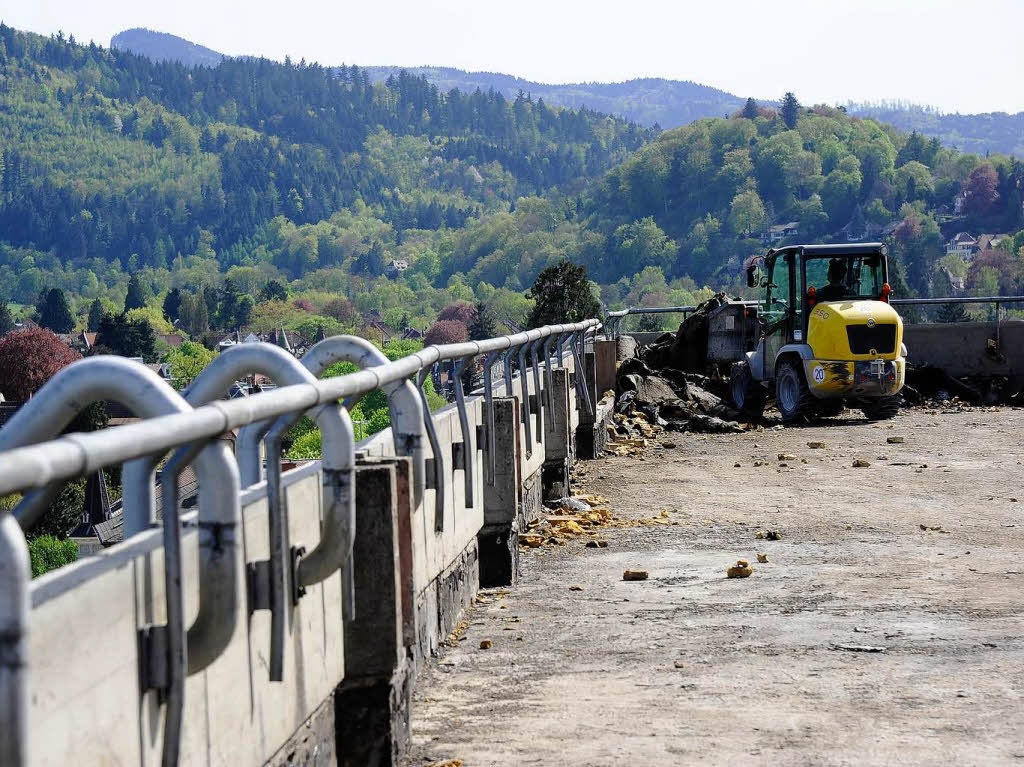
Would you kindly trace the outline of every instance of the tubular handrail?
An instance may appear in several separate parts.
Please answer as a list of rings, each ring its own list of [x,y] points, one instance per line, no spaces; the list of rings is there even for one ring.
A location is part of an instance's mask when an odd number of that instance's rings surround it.
[[[297,374],[294,360],[285,363],[277,347],[246,343],[223,353],[191,387],[187,397],[198,405],[194,409],[148,368],[115,356],[94,357],[74,363],[60,372],[0,430],[0,495],[27,490],[26,500],[42,509],[46,495],[67,480],[115,464],[135,463],[137,499],[125,507],[148,519],[152,507],[151,458],[177,449],[167,466],[165,480],[165,554],[178,563],[166,560],[165,578],[180,581],[180,526],[177,521],[177,474],[194,460],[200,485],[199,527],[201,563],[199,615],[185,636],[174,639],[176,669],[164,668],[161,687],[177,677],[166,735],[177,741],[185,675],[206,666],[221,653],[237,629],[238,597],[243,585],[239,468],[219,436],[237,427],[264,432],[268,423],[276,447],[284,429],[302,413],[314,409],[325,435],[324,469],[347,471],[351,464],[352,424],[338,402],[386,386],[393,406],[404,391],[403,416],[394,424],[407,448],[416,458],[416,401],[407,395],[410,377],[421,380],[440,361],[463,361],[458,370],[480,354],[493,361],[504,355],[506,384],[511,384],[510,357],[519,353],[528,442],[532,450],[525,354],[531,354],[537,401],[537,440],[542,441],[543,419],[538,350],[544,350],[545,372],[549,375],[550,349],[567,338],[577,367],[587,334],[601,327],[597,319],[551,326],[486,340],[428,347],[407,357],[346,375],[320,380],[305,366]],[[27,686],[25,660],[27,640],[29,575],[25,539],[12,513],[0,511],[0,751],[20,764],[27,762]],[[87,401],[114,398],[151,417],[129,424],[36,442],[49,433],[59,432]],[[223,377],[236,377],[238,363],[251,371],[265,371],[284,385],[274,390],[232,400],[197,404],[224,393]],[[322,531],[325,563],[308,555],[297,560],[296,581],[302,586],[323,577],[331,552],[344,554],[351,527],[332,536]],[[166,632],[184,629],[181,594],[167,586],[168,599],[177,601]],[[280,462],[275,460],[268,482],[268,493],[281,501]],[[462,422],[468,469],[475,464],[472,431]],[[151,650],[162,646],[167,653],[170,637],[160,635],[162,627],[150,627]],[[165,765],[177,762],[177,742],[165,748]],[[582,373],[576,377],[588,411],[592,407]],[[416,479],[415,498],[423,498],[423,473]],[[346,516],[350,502],[339,496],[340,519]],[[442,457],[434,444],[435,462],[439,478]],[[146,527],[140,518],[133,526]]]
[[[207,439],[258,420],[265,420],[370,391],[392,382],[405,380],[421,370],[443,360],[507,349],[530,341],[529,333],[550,334],[555,328],[548,326],[542,329],[480,341],[427,347],[399,360],[344,376],[281,387],[271,391],[199,407],[190,412],[159,416],[90,433],[61,437],[37,444],[7,450],[0,466],[0,495],[44,486],[54,481],[70,479],[106,466],[122,463],[147,454],[169,450],[191,441]],[[601,323],[596,319],[561,327],[578,331],[596,329]]]

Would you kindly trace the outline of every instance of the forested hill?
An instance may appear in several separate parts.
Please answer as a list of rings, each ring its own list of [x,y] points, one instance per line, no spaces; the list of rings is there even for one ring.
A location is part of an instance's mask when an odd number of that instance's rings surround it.
[[[803,108],[793,98],[778,112],[750,105],[748,117],[706,120],[662,134],[605,177],[584,208],[589,230],[603,233],[612,247],[592,251],[590,268],[601,282],[613,282],[644,266],[721,285],[736,284],[743,258],[763,250],[767,243],[888,239],[892,244],[891,264],[899,294],[940,295],[975,289],[998,293],[1020,289],[1024,275],[1024,163],[998,154],[986,158],[945,148],[937,141],[827,107]],[[1012,235],[970,261],[945,252],[946,241],[960,231]],[[632,255],[624,269],[622,255]]]
[[[625,118],[649,126],[674,127],[688,124],[698,119],[732,114],[741,108],[745,99],[712,87],[688,81],[669,80],[662,78],[642,78],[614,83],[545,84],[501,73],[471,72],[451,68],[422,66],[407,68],[410,73],[423,76],[443,89],[454,88],[469,91],[477,89],[497,91],[512,99],[520,92],[531,94],[535,98],[543,98],[549,102],[575,108],[586,107]],[[402,67],[386,66],[368,67],[372,78],[382,80],[401,71]]]
[[[180,63],[189,67],[202,66],[215,67],[225,58],[223,54],[174,35],[142,28],[134,28],[120,32],[112,37],[110,47],[144,55],[157,62],[171,61]]]
[[[939,138],[945,145],[962,151],[982,154],[996,152],[1024,158],[1024,111],[1013,114],[998,112],[978,114],[948,114],[916,105],[852,104],[847,107],[852,114],[868,116],[891,124],[905,132],[916,131],[927,136]]]
[[[373,86],[367,73],[353,66],[339,72],[313,64],[280,64],[260,59],[226,59],[216,67],[190,69],[173,62],[158,63],[125,51],[76,44],[73,39],[45,38],[0,26],[0,66],[4,88],[0,124],[4,168],[0,231],[6,244],[60,254],[61,258],[116,260],[135,254],[137,264],[165,268],[177,254],[196,253],[204,230],[216,241],[223,267],[239,262],[267,223],[279,215],[295,224],[316,223],[347,207],[369,205],[392,230],[458,228],[470,217],[523,196],[559,191],[574,195],[652,136],[646,129],[587,110],[554,109],[523,97],[512,102],[495,93],[442,93],[425,79],[404,74]],[[338,253],[281,258],[281,266],[294,275],[343,260]]]
[[[657,78],[644,78],[615,83],[545,84],[502,73],[472,72],[441,66],[419,66],[404,68],[410,73],[425,78],[444,92],[454,88],[466,92],[492,90],[514,100],[520,92],[531,94],[534,99],[543,98],[547,103],[576,108],[584,107],[646,125],[673,128],[686,125],[698,119],[733,114],[741,108],[746,98],[717,88],[692,82]],[[1024,113],[944,114],[929,108],[911,104],[863,103],[846,106],[851,113],[889,123],[908,133],[913,131],[939,139],[947,146],[969,152],[1011,154],[1024,158]],[[178,37],[142,29],[133,29],[117,34],[112,41],[113,46],[148,56],[157,61],[172,60],[191,65],[215,65],[223,55]],[[399,66],[367,66],[371,81],[380,82],[403,71]]]

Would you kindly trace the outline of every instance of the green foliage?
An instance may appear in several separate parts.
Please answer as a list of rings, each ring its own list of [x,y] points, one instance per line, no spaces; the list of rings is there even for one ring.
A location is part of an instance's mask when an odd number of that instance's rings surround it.
[[[780,113],[785,124],[790,129],[794,129],[797,125],[799,119],[800,105],[793,92],[787,92],[783,99]]]
[[[47,572],[60,568],[77,560],[78,554],[78,548],[74,541],[68,540],[61,540],[51,535],[42,535],[28,541],[28,548],[31,566],[31,576],[35,578]]]
[[[600,311],[600,303],[594,296],[587,274],[586,267],[576,265],[568,261],[563,261],[542,271],[530,289],[529,294],[534,300],[535,304],[528,321],[529,327],[539,327],[550,324],[571,323],[597,317]]]
[[[124,306],[124,312],[130,312],[131,310],[143,308],[146,306],[148,298],[146,291],[143,287],[138,274],[132,274],[129,279]]]
[[[96,342],[97,346],[105,347],[114,353],[128,357],[141,357],[146,362],[155,362],[157,357],[155,348],[156,340],[153,328],[146,317],[132,319],[123,313],[118,315],[104,315],[100,322]]]
[[[33,537],[40,536],[51,536],[61,539],[66,539],[81,521],[85,502],[85,483],[83,479],[66,483],[62,488],[48,510],[43,515],[36,524],[26,531],[27,536]]]
[[[74,326],[74,318],[63,290],[56,288],[52,288],[41,293],[36,305],[37,319],[39,325],[60,334],[70,333]]]
[[[200,344],[190,341],[184,341],[179,349],[172,348],[164,355],[164,362],[168,363],[172,383],[176,389],[180,390],[188,386],[217,355],[216,352],[208,350]]]
[[[6,301],[0,301],[0,337],[14,329],[14,321]]]

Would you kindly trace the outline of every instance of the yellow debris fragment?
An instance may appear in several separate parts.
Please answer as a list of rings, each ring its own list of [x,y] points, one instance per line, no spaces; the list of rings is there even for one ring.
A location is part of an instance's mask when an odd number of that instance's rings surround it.
[[[744,578],[748,577],[752,574],[753,569],[747,560],[739,559],[734,566],[727,568],[727,578]]]
[[[641,570],[634,570],[628,569],[623,572],[623,581],[640,581],[647,580],[649,572]]]

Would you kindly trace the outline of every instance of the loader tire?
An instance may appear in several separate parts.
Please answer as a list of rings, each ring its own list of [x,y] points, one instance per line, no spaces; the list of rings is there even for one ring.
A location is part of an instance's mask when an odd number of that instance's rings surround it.
[[[901,404],[899,396],[888,396],[863,400],[860,408],[867,419],[872,421],[893,419],[898,414]]]
[[[763,414],[766,402],[767,392],[753,377],[747,362],[737,362],[732,365],[729,384],[731,401],[734,408],[744,416],[752,420],[759,419]]]
[[[792,362],[781,362],[776,369],[776,404],[785,423],[805,422],[815,411],[816,400],[809,390],[800,367]]]

